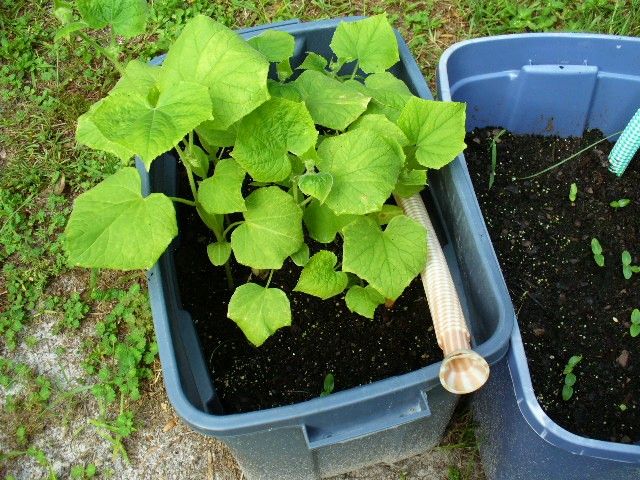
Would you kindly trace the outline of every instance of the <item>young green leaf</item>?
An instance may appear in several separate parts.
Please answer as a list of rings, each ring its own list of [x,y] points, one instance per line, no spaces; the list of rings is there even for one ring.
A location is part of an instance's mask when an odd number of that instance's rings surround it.
[[[315,123],[334,130],[343,131],[365,111],[370,100],[369,96],[364,95],[355,89],[317,71],[307,70],[295,80],[294,84],[311,115]]]
[[[368,113],[375,114],[384,114],[391,122],[396,122],[408,101],[413,95],[405,83],[389,72],[383,72],[371,75],[364,80],[365,89],[363,93],[373,97],[369,105]]]
[[[293,291],[300,291],[320,298],[325,300],[342,292],[347,287],[348,278],[346,273],[334,270],[337,263],[337,258],[335,254],[326,250],[321,250],[310,258],[308,262],[303,269],[296,285]]]
[[[575,202],[577,197],[578,189],[578,188],[576,183],[572,183],[570,187],[569,198],[569,199],[571,202]]]
[[[299,103],[275,97],[262,105],[249,115],[241,120],[238,130],[238,135],[232,155],[238,162],[258,182],[275,182],[285,180],[291,173],[291,163],[289,159],[288,152],[301,155],[315,145],[318,136],[313,120],[303,103]]]
[[[427,170],[422,170],[408,169],[404,168],[401,172],[395,187],[393,193],[402,197],[409,197],[416,193],[418,193],[423,190],[427,183]]]
[[[267,187],[256,190],[245,199],[247,209],[243,214],[245,221],[232,232],[231,243],[236,260],[240,263],[258,269],[277,269],[281,268],[285,259],[299,249],[303,243],[302,224],[302,212],[292,197],[277,187]]]
[[[281,62],[287,60],[293,56],[295,45],[295,38],[290,34],[286,32],[275,30],[267,30],[262,33],[249,39],[248,43],[259,52],[270,62]]]
[[[268,99],[267,81],[269,62],[233,31],[203,15],[199,15],[189,21],[176,41],[170,48],[164,61],[159,85],[162,90],[183,80],[199,83],[208,89],[214,114],[213,125],[217,130],[224,130],[259,106]]]
[[[349,131],[361,128],[376,132],[378,134],[390,140],[396,141],[401,146],[405,146],[409,144],[408,139],[399,127],[385,116],[380,114],[365,114],[359,118],[349,126]]]
[[[296,265],[300,267],[304,267],[308,263],[310,255],[309,246],[304,242],[301,247],[295,252],[290,256],[292,260]]]
[[[213,175],[200,183],[198,190],[198,201],[205,211],[211,214],[223,214],[246,211],[245,201],[242,195],[241,190],[245,175],[244,170],[232,159],[224,159],[219,161],[215,168]]]
[[[147,269],[152,266],[177,234],[177,224],[173,204],[164,194],[154,193],[144,198],[141,193],[141,180],[135,168],[128,167],[120,170],[77,198],[65,231],[65,247],[71,265],[93,268],[109,268],[122,270]]]
[[[632,312],[631,316],[631,320],[630,333],[631,337],[637,337],[640,333],[640,310],[636,308]]]
[[[215,242],[207,245],[207,252],[209,259],[213,265],[217,266],[221,266],[225,264],[228,260],[230,256],[231,252],[231,244],[227,242]]]
[[[323,56],[313,52],[308,52],[307,55],[302,63],[298,68],[304,70],[312,70],[324,73],[326,72],[328,62]]]
[[[333,177],[328,173],[320,172],[318,173],[306,173],[298,178],[298,186],[303,193],[318,199],[319,203],[323,203],[333,187]]]
[[[150,92],[157,84],[160,74],[161,67],[137,60],[132,60],[126,65],[124,73],[113,88],[111,93],[121,89],[131,94],[133,91],[137,95],[147,98]]]
[[[184,153],[184,158],[187,162],[191,170],[197,175],[202,178],[206,178],[208,174],[210,161],[206,152],[196,145],[191,145]]]
[[[370,319],[374,318],[375,311],[378,306],[385,303],[385,298],[380,293],[370,286],[362,287],[358,285],[354,285],[349,288],[345,297],[346,304],[349,310]]]
[[[196,132],[200,140],[203,144],[210,152],[217,147],[228,147],[234,145],[237,137],[239,123],[235,123],[226,129],[222,130],[217,129],[212,121],[205,121],[195,128]]]
[[[591,248],[595,263],[602,268],[605,264],[605,259],[602,254],[603,250],[597,238],[592,238],[591,243]]]
[[[282,290],[275,288],[266,288],[254,283],[247,283],[237,288],[231,298],[228,307],[228,317],[235,322],[252,344],[259,346],[277,330],[283,327],[291,325],[291,313],[290,304],[286,294]]]
[[[411,143],[417,145],[416,159],[419,164],[426,167],[438,169],[451,162],[457,155],[463,151],[466,145],[464,141],[465,133],[465,104],[453,102],[440,102],[425,100],[415,97],[410,97],[398,120],[398,125],[403,131]]]
[[[144,32],[148,13],[148,9],[146,0],[78,0],[77,5],[79,11],[83,19],[94,29],[101,29],[108,25],[112,26],[114,32],[129,39]]]
[[[562,397],[564,401],[568,401],[573,395],[574,391],[572,387],[572,386],[565,384],[562,389]]]
[[[62,28],[58,29],[54,37],[54,42],[58,42],[62,39],[68,40],[73,33],[84,30],[90,26],[84,21],[79,21],[77,22],[72,22],[65,24]]]
[[[304,214],[304,222],[311,238],[321,243],[329,243],[333,241],[337,233],[341,231],[344,227],[356,219],[357,215],[337,215],[325,205],[321,205],[317,200],[313,200],[305,209]]]
[[[629,280],[632,276],[634,272],[634,268],[631,264],[632,260],[631,254],[626,250],[624,250],[621,255],[623,275],[626,280]]]
[[[140,155],[147,169],[156,157],[172,148],[190,131],[202,122],[211,118],[211,105],[206,88],[192,82],[179,82],[160,92],[155,102],[150,101],[149,95],[143,96],[137,91],[131,92],[123,88],[118,88],[102,101],[90,115],[90,119],[106,139]],[[148,92],[154,91],[155,87]]]
[[[409,284],[423,270],[426,260],[426,233],[424,227],[406,216],[397,216],[391,220],[383,232],[374,220],[364,217],[353,222],[344,228],[343,271],[354,273],[365,280],[386,298],[395,299],[400,295]]]
[[[366,214],[380,209],[395,187],[404,159],[399,145],[367,129],[360,129],[325,139],[319,146],[317,167],[320,171],[332,174],[334,184],[324,202],[337,214]]]
[[[338,25],[330,44],[332,50],[338,58],[348,62],[357,60],[360,68],[367,73],[381,72],[389,68],[399,61],[398,45],[395,34],[385,14],[383,14],[352,22],[343,22]]]

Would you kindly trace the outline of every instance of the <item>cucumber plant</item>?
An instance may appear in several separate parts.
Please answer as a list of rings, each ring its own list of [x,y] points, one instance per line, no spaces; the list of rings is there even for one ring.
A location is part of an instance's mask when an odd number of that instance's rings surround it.
[[[76,133],[78,143],[119,156],[125,166],[77,199],[65,231],[65,247],[71,266],[127,270],[150,268],[178,233],[174,202],[192,206],[216,238],[206,249],[212,264],[224,267],[231,286],[230,258],[260,274],[235,289],[228,306],[228,317],[240,327],[249,341],[258,347],[278,329],[291,324],[291,310],[286,291],[270,286],[272,275],[289,257],[303,268],[295,290],[327,300],[346,291],[347,308],[371,319],[377,306],[397,299],[426,263],[426,234],[424,228],[388,201],[394,196],[410,196],[422,190],[427,182],[427,168],[441,169],[465,148],[465,104],[424,100],[413,95],[406,85],[387,70],[399,61],[398,43],[385,14],[339,25],[331,41],[332,59],[310,52],[299,66],[292,68],[295,40],[288,32],[268,31],[247,41],[228,28],[203,15],[192,19],[169,49],[161,67],[132,59],[114,88],[79,118]],[[148,170],[157,157],[172,151],[185,169],[192,198],[175,198],[158,192],[143,197],[139,172],[128,164],[135,155]],[[338,234],[344,239],[341,259],[326,249],[310,257],[306,237],[321,243],[332,243]],[[269,78],[271,66],[278,75]]]
[[[626,280],[630,280],[634,273],[640,273],[640,265],[632,265],[632,257],[629,251],[625,250],[621,254],[621,259],[623,275]]]
[[[574,391],[573,387],[576,383],[577,379],[573,371],[577,364],[582,360],[582,355],[570,357],[563,371],[564,376],[565,375],[563,388],[561,394],[564,401],[568,401],[573,395]]]

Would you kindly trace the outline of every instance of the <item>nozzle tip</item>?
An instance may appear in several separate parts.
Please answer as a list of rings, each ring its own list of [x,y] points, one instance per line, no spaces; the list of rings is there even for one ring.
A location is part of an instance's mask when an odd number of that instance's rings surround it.
[[[439,373],[440,382],[447,391],[456,394],[465,394],[473,392],[479,389],[487,380],[489,376],[489,366],[485,359],[475,352],[471,350],[457,350],[448,355],[443,361]]]

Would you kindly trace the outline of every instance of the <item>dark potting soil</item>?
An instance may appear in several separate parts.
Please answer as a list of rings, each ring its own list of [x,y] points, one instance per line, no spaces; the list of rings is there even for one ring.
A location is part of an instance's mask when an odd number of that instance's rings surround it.
[[[252,346],[238,327],[226,315],[228,302],[233,292],[228,289],[224,269],[210,264],[205,247],[214,240],[213,234],[206,228],[192,208],[179,205],[178,214],[181,241],[175,256],[182,305],[192,315],[219,397],[226,413],[238,413],[291,404],[317,397],[322,393],[325,376],[331,372],[335,379],[335,392],[419,369],[441,359],[442,353],[437,345],[425,296],[419,278],[409,286],[391,309],[379,306],[372,321],[347,310],[342,294],[325,301],[293,290],[302,269],[288,259],[281,270],[275,272],[270,286],[283,289],[289,296],[292,312],[292,325],[279,330],[260,347]],[[251,276],[251,270],[232,261],[232,271],[237,286],[250,280],[263,285],[266,281]],[[312,254],[321,249],[329,249],[341,257],[340,240],[326,246],[307,240]]]
[[[629,333],[631,311],[640,307],[640,273],[625,281],[622,273],[621,252],[626,249],[632,254],[634,266],[640,264],[640,154],[636,156],[623,176],[618,178],[607,170],[607,158],[613,144],[603,142],[558,168],[529,180],[514,179],[532,174],[565,158],[601,138],[602,134],[596,131],[586,132],[583,138],[564,139],[547,137],[502,135],[498,144],[495,182],[492,188],[488,188],[491,165],[490,142],[499,129],[481,129],[468,134],[465,154],[473,183],[516,310],[537,398],[545,412],[557,423],[571,432],[596,439],[628,443],[640,441],[640,337],[632,338]],[[574,370],[577,377],[573,395],[567,402],[562,399],[561,392],[564,382],[563,370],[571,355],[582,355],[583,359]],[[601,243],[606,266],[600,267],[594,262],[590,240],[595,237]],[[609,203],[623,198],[631,199],[629,206],[616,210]],[[574,182],[579,189],[574,203],[569,200],[570,186]]]

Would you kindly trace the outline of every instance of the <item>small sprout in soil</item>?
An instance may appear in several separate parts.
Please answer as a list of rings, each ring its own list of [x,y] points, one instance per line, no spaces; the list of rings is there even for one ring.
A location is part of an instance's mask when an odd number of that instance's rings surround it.
[[[491,169],[489,179],[489,184],[488,188],[491,189],[493,185],[495,178],[497,162],[497,145],[501,136],[507,131],[503,129],[494,135],[491,141],[490,147],[491,159]]]
[[[636,308],[632,311],[631,316],[631,320],[630,333],[631,337],[637,337],[640,333],[640,310]]]
[[[602,253],[603,251],[600,243],[597,238],[592,238],[591,243],[591,248],[595,263],[602,268],[605,264],[605,259]]]
[[[577,185],[576,183],[572,183],[570,187],[569,198],[571,202],[575,202],[577,197],[578,189]]]
[[[622,412],[626,411],[628,407],[624,404],[620,404],[619,407],[619,408]]]
[[[582,360],[582,355],[572,356],[568,361],[563,371],[564,376],[565,374],[564,385],[562,391],[562,397],[564,401],[568,401],[572,396],[574,392],[573,387],[577,379],[573,371],[576,365]]]
[[[640,273],[640,266],[636,265],[632,265],[632,257],[628,250],[624,250],[621,255],[622,266],[623,276],[627,280],[631,279],[633,273]]]
[[[617,200],[610,202],[610,206],[616,210],[628,206],[632,200],[625,198]]]
[[[323,390],[320,394],[320,397],[324,397],[329,395],[333,392],[334,388],[334,376],[332,373],[328,373],[325,377],[323,385]]]

